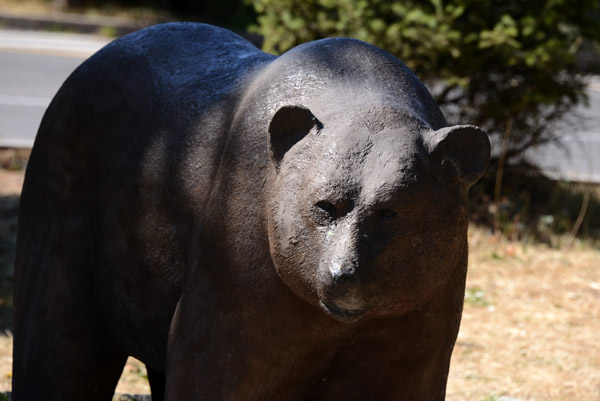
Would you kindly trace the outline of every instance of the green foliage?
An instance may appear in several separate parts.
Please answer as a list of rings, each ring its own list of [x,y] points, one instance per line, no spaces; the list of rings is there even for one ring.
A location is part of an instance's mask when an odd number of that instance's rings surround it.
[[[246,0],[230,0],[208,1],[186,0],[161,0],[163,4],[167,5],[168,9],[176,13],[182,14],[182,17],[188,16],[203,22],[215,24],[227,27],[233,29],[243,29],[249,24],[255,20],[253,8],[247,4]]]
[[[539,0],[517,2],[505,0],[431,0],[427,1],[347,0],[252,0],[258,16],[258,25],[253,29],[264,36],[264,51],[279,53],[304,42],[325,37],[346,36],[363,40],[385,49],[404,61],[430,88],[451,124],[464,123],[478,124],[493,136],[508,138],[506,161],[518,160],[526,149],[557,139],[553,125],[577,104],[586,101],[584,78],[578,74],[575,54],[584,41],[600,41],[599,1]],[[495,173],[492,165],[490,177]]]

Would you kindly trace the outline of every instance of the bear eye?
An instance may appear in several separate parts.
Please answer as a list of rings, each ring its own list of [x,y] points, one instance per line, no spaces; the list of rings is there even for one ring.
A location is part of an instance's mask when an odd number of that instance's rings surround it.
[[[329,218],[334,219],[336,218],[336,209],[335,205],[330,202],[326,201],[320,201],[315,204],[316,207],[327,214]]]
[[[394,210],[388,209],[383,209],[379,211],[379,216],[381,220],[390,220],[396,217],[398,215],[397,214]]]

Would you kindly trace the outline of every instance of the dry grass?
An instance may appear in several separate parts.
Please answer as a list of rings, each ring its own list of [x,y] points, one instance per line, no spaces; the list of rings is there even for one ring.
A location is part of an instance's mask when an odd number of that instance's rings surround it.
[[[538,245],[511,242],[488,235],[483,230],[473,229],[469,235],[471,251],[466,300],[461,329],[452,360],[447,399],[452,401],[492,399],[493,395],[504,395],[529,401],[550,400],[599,400],[600,394],[600,251],[580,243],[567,252]]]
[[[23,14],[41,13],[45,13],[52,12],[54,7],[53,7],[51,2],[48,2],[36,0],[0,0],[0,7],[3,11],[7,12]]]
[[[116,389],[116,393],[127,394],[150,394],[150,390],[147,379],[146,369],[143,363],[134,358],[130,357],[127,362],[124,368],[123,373]]]
[[[0,10],[13,14],[19,15],[40,16],[53,16],[62,15],[66,12],[72,15],[81,14],[92,17],[97,16],[108,16],[117,18],[123,22],[135,22],[141,26],[151,25],[158,22],[174,19],[169,13],[152,7],[130,7],[120,6],[116,3],[104,2],[98,2],[95,7],[89,6],[82,8],[75,8],[65,9],[61,1],[25,0],[0,0]]]
[[[483,229],[473,228],[469,234],[470,250],[470,264],[462,326],[452,360],[447,397],[449,401],[469,401],[492,400],[499,394],[527,401],[559,401],[600,400],[600,250],[585,243],[578,242],[567,252],[536,244],[509,241],[486,233]],[[144,365],[130,357],[117,389],[118,393],[149,394]],[[9,391],[12,368],[12,337],[0,335],[0,391]],[[19,195],[23,171],[0,170],[0,200]],[[0,213],[0,217],[12,219],[11,213]],[[9,236],[14,235],[14,227],[10,227]]]

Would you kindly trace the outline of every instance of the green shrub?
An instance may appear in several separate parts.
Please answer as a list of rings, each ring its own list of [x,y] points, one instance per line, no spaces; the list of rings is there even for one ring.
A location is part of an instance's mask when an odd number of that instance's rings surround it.
[[[518,160],[525,150],[558,138],[553,125],[568,113],[575,105],[586,101],[584,77],[579,74],[576,53],[583,43],[595,45],[600,39],[599,1],[542,0],[524,1],[490,0],[431,0],[427,1],[347,0],[252,0],[259,22],[254,31],[264,36],[264,50],[278,54],[304,42],[326,37],[345,36],[357,38],[387,50],[405,62],[429,86],[451,124],[464,123],[476,124],[487,130],[497,144],[506,141],[506,161]],[[491,178],[496,173],[493,162],[489,172]]]

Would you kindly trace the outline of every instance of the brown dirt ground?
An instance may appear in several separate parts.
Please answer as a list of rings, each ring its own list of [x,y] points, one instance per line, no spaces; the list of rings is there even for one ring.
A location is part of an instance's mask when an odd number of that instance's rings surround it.
[[[462,326],[453,356],[448,385],[447,400],[452,401],[475,400],[495,400],[501,395],[527,401],[600,400],[600,250],[585,243],[577,242],[568,252],[537,244],[511,241],[491,235],[481,228],[473,227],[468,234],[471,252]],[[12,338],[10,334],[10,319],[4,315],[11,310],[10,296],[5,292],[12,282],[12,265],[16,232],[16,213],[23,172],[0,169],[0,288],[6,288],[0,296],[0,311],[5,310],[0,316],[6,335],[0,336],[0,391],[9,391],[12,366]],[[144,365],[130,357],[124,371],[116,393],[149,394]]]

